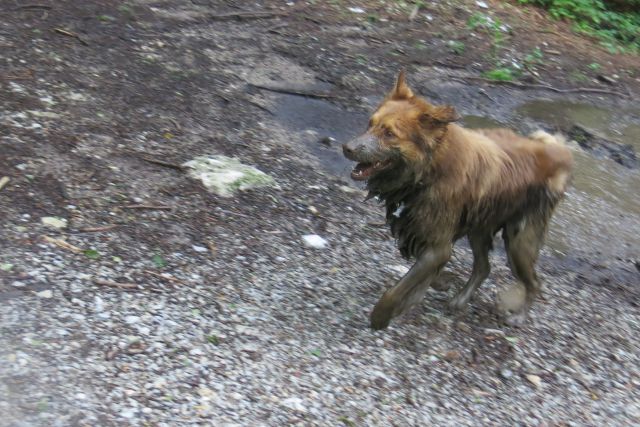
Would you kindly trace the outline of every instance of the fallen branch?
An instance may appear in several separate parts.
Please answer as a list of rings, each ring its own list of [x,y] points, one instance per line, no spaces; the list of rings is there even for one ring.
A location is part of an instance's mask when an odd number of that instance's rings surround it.
[[[10,178],[6,176],[2,176],[4,177],[0,178],[0,190],[1,190],[9,183],[10,179]]]
[[[139,156],[141,160],[154,164],[165,167],[173,169],[180,171],[184,171],[186,169],[181,165],[177,164],[160,160],[143,156]]]
[[[455,80],[469,80],[486,82],[492,84],[513,86],[524,89],[538,89],[549,90],[558,93],[597,93],[613,95],[624,97],[628,97],[630,95],[606,89],[582,87],[577,88],[561,89],[545,84],[527,84],[518,82],[510,81],[495,80],[481,77],[469,76],[465,77],[457,76],[448,76]]]
[[[241,12],[222,14],[212,14],[208,17],[213,20],[219,21],[234,20],[234,19],[239,20],[266,19],[278,17],[288,15],[284,12],[249,12]]]
[[[103,279],[95,278],[94,283],[101,286],[105,286],[118,288],[123,289],[134,289],[138,287],[138,285],[133,283],[121,283],[113,281]]]
[[[54,238],[44,235],[43,234],[42,239],[46,242],[52,244],[61,248],[64,249],[71,251],[75,253],[82,253],[83,251],[82,249],[67,242],[63,240]]]
[[[17,74],[16,75],[12,75],[0,76],[0,78],[7,80],[30,80],[34,78],[34,72],[31,68],[27,70],[22,72],[21,75]]]
[[[49,10],[53,8],[52,6],[36,4],[32,4],[30,5],[26,5],[17,7],[12,10],[14,11],[36,9]]]
[[[154,272],[150,270],[143,270],[144,273],[158,278],[166,280],[173,283],[183,284],[184,286],[185,282],[172,276],[170,276],[159,273]]]
[[[81,42],[83,45],[88,46],[88,43],[81,38],[78,34],[59,28],[53,28],[53,31],[59,34],[64,35],[68,37],[74,38]]]
[[[320,93],[303,91],[289,88],[283,88],[249,83],[249,85],[259,89],[261,89],[273,92],[292,95],[310,97],[308,98],[327,99],[332,98],[332,96],[328,94],[324,94]]]
[[[139,209],[158,210],[170,210],[174,209],[170,206],[162,205],[152,205],[138,204],[135,204],[131,205],[126,205],[121,207],[124,209]]]
[[[97,227],[86,227],[79,229],[79,232],[99,232],[108,231],[118,227],[120,225],[116,224],[111,224],[113,225],[109,225]]]

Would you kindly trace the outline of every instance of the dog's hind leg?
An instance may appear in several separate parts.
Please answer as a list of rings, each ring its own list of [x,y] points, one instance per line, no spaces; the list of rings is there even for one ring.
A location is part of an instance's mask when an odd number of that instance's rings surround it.
[[[463,309],[468,303],[474,294],[488,276],[490,271],[490,265],[488,256],[492,245],[492,234],[482,233],[469,234],[469,240],[474,259],[472,272],[470,277],[465,285],[454,297],[449,304],[450,308],[455,311]]]
[[[394,286],[386,291],[380,299],[374,308],[371,315],[371,328],[378,330],[386,328],[392,318],[404,313],[408,308],[421,301],[432,282],[444,266],[448,261],[451,255],[452,245],[447,244],[440,247],[427,249],[424,253],[419,256],[414,265],[404,277]]]
[[[543,217],[527,217],[516,223],[508,224],[505,228],[504,239],[510,267],[514,275],[525,287],[525,298],[517,309],[507,315],[506,323],[515,326],[520,326],[526,321],[530,307],[542,288],[535,272],[535,265],[540,250],[543,244],[546,232],[547,220]]]

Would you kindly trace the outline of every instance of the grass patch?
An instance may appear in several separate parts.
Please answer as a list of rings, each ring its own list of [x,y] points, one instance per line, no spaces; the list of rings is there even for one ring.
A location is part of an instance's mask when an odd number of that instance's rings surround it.
[[[554,19],[565,20],[573,23],[574,30],[597,37],[601,40],[601,44],[612,53],[640,53],[640,0],[627,0],[614,2],[601,0],[517,0],[521,3],[534,5],[546,8]]]
[[[495,68],[485,72],[482,74],[485,78],[498,81],[512,81],[516,78],[514,71],[510,68]]]

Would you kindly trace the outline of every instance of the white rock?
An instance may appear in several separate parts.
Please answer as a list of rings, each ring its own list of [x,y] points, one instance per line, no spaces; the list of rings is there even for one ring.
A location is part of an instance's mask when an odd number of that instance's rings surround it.
[[[302,238],[305,246],[316,249],[323,249],[328,245],[328,241],[320,236],[315,234],[310,235],[303,235]]]
[[[391,265],[387,267],[391,270],[403,276],[409,271],[409,267],[402,265]]]
[[[531,383],[537,388],[540,388],[542,384],[542,382],[541,378],[537,375],[532,374],[528,374],[527,376],[526,374],[526,379]]]
[[[192,249],[196,252],[203,253],[208,251],[209,250],[205,247],[196,245],[192,245]]]
[[[134,324],[139,322],[140,321],[140,317],[138,316],[131,315],[125,317],[124,320],[127,324]]]
[[[482,1],[476,1],[476,5],[481,8],[486,9],[488,9],[488,4],[486,2]]]
[[[348,7],[348,10],[353,13],[356,13],[361,14],[365,13],[365,10],[359,7]]]
[[[99,296],[95,296],[94,299],[94,310],[98,313],[104,311],[104,300]]]
[[[282,405],[290,409],[301,412],[306,413],[307,409],[305,405],[303,404],[303,400],[299,398],[295,397],[290,397],[282,401]]]
[[[67,227],[67,219],[63,218],[55,217],[42,217],[41,220],[42,224],[48,227],[54,228],[57,229],[62,229]]]
[[[136,413],[136,409],[132,408],[127,408],[123,410],[122,410],[119,415],[124,418],[130,419],[135,417]]]
[[[49,299],[53,297],[53,292],[50,290],[42,290],[44,291],[37,292],[36,295],[41,298]]]
[[[265,187],[269,186],[274,187],[276,186],[275,180],[271,177],[263,172],[251,166],[243,164],[236,159],[220,155],[208,157],[198,157],[182,165],[189,170],[189,176],[195,179],[201,180],[207,189],[223,197],[228,197],[238,190],[242,191],[254,188]]]

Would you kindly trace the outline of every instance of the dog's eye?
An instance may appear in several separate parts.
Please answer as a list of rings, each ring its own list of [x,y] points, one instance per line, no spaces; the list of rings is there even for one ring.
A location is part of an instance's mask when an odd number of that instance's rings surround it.
[[[395,135],[389,128],[385,128],[384,131],[384,137],[388,138],[392,138],[396,136]]]

